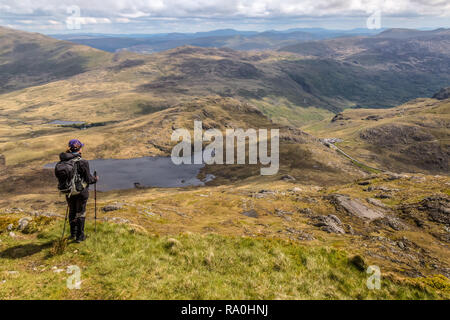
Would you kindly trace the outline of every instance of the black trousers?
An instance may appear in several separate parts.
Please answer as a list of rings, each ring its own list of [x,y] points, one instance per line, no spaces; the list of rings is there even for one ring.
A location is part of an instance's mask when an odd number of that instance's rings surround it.
[[[89,196],[89,191],[87,188],[80,193],[80,194],[69,197],[67,197],[68,207],[69,205],[69,220],[71,236],[81,240],[85,238],[84,231],[85,222],[86,214],[86,206]]]

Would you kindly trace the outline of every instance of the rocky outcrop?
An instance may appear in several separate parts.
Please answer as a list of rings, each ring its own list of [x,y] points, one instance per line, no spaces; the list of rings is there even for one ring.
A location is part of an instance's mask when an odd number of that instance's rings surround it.
[[[259,217],[258,213],[254,210],[253,209],[251,210],[242,212],[242,215],[244,215],[248,217],[254,218],[258,218]]]
[[[389,227],[397,231],[403,230],[407,230],[408,228],[405,224],[398,219],[398,218],[390,216],[388,216],[381,218],[373,220],[375,224],[381,227]]]
[[[20,219],[18,223],[18,230],[22,231],[26,229],[30,223],[32,219],[28,217],[26,217],[21,219]]]
[[[260,190],[258,193],[254,194],[254,197],[260,199],[262,198],[275,197],[277,193],[276,192],[271,190],[267,190],[263,189],[264,190]]]
[[[386,209],[388,208],[385,204],[380,201],[376,199],[371,198],[367,198],[366,200],[368,203],[381,208]]]
[[[1,168],[6,166],[6,159],[4,155],[0,154],[0,170]]]
[[[112,205],[108,205],[104,207],[103,206],[103,211],[106,212],[116,211],[121,209],[123,208],[123,204],[110,204]]]
[[[334,215],[328,215],[326,216],[322,215],[324,216],[319,216],[313,217],[314,222],[315,220],[314,226],[321,228],[321,230],[328,232],[328,233],[345,234],[345,232],[343,228],[342,227],[342,223],[338,217]]]
[[[448,226],[450,225],[450,201],[448,198],[439,196],[431,196],[433,197],[428,197],[421,201],[418,209],[427,213],[430,220],[439,223],[444,224]]]
[[[364,219],[373,220],[378,218],[382,218],[384,215],[380,210],[372,209],[363,204],[360,200],[356,199],[352,199],[345,195],[334,195],[330,198],[332,202],[338,210],[342,210],[354,216]]]
[[[441,172],[448,172],[449,166],[450,153],[445,145],[440,140],[439,134],[435,137],[428,128],[422,126],[392,123],[362,130],[359,134],[360,138],[369,144],[369,149],[385,157],[389,154],[391,158],[405,166],[412,166],[422,169]],[[386,164],[389,168],[391,164]]]
[[[349,120],[350,118],[345,116],[341,113],[339,113],[335,115],[331,121],[332,122],[340,121],[345,120]]]
[[[450,97],[450,87],[445,87],[447,88],[441,88],[440,91],[435,94],[434,94],[432,98],[440,100],[449,99]]]
[[[360,138],[375,145],[380,146],[384,146],[404,144],[411,144],[419,142],[428,142],[436,139],[432,135],[425,131],[421,128],[416,126],[399,124],[386,124],[372,128],[368,128],[360,133]]]
[[[363,119],[364,120],[373,121],[377,121],[382,119],[384,118],[378,115],[370,115]]]
[[[294,181],[296,180],[293,176],[289,175],[283,175],[280,179],[284,181],[290,182],[288,181]]]

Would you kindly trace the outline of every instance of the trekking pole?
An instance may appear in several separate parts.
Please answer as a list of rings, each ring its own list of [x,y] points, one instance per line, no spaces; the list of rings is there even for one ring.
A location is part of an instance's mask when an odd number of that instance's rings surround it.
[[[63,230],[61,238],[61,242],[63,240],[65,232],[66,224],[68,218],[69,208],[69,203],[67,206],[65,218],[64,223]]]
[[[94,185],[94,202],[95,218],[95,235],[97,231],[97,180]],[[95,170],[94,175],[96,177],[97,177],[97,173]]]

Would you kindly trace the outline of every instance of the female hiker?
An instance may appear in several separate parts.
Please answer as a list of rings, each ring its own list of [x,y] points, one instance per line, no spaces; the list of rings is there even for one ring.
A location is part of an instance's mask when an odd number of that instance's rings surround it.
[[[89,196],[89,185],[97,182],[98,178],[91,175],[88,161],[82,158],[82,149],[84,145],[81,141],[74,139],[69,141],[68,150],[60,154],[60,160],[55,169],[55,173],[59,181],[59,188],[62,193],[65,193],[69,208],[69,219],[71,239],[79,243],[85,240],[84,228],[86,215],[86,206]]]

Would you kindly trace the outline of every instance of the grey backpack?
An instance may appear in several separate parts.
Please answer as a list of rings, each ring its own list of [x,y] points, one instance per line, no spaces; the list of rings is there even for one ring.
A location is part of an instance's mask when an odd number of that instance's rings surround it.
[[[55,175],[58,180],[58,188],[61,193],[66,195],[70,197],[71,196],[80,194],[87,186],[87,183],[83,179],[80,174],[79,166],[81,158],[82,157],[78,157],[67,161],[61,161],[56,164],[55,169]]]

